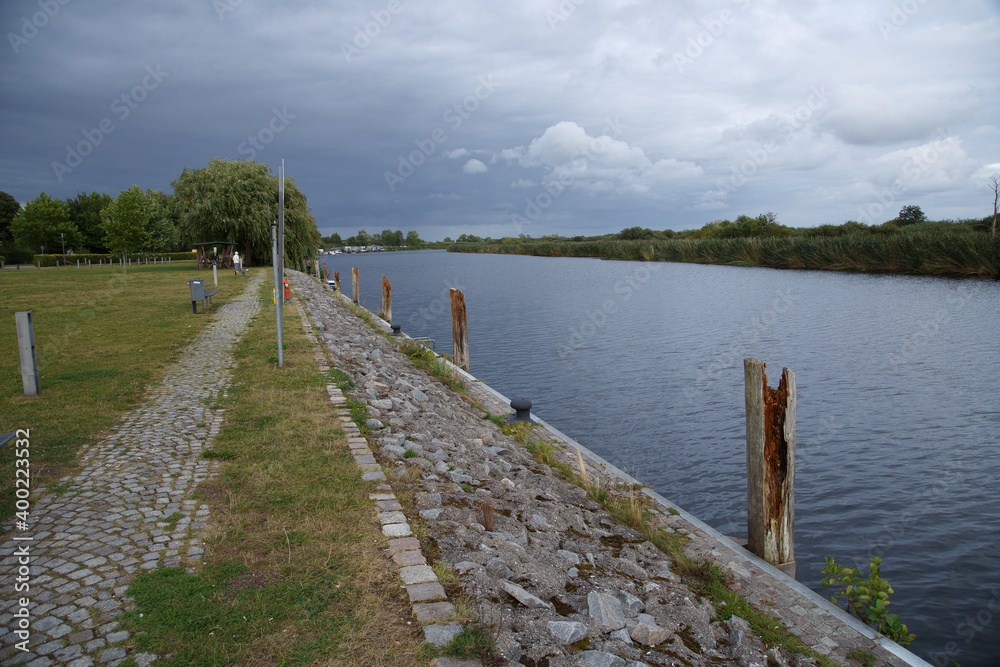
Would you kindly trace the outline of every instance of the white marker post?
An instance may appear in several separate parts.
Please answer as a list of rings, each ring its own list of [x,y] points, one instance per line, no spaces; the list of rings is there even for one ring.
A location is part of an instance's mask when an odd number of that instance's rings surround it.
[[[14,312],[20,357],[23,391],[26,396],[32,396],[40,393],[40,387],[34,338],[32,316],[31,311]]]

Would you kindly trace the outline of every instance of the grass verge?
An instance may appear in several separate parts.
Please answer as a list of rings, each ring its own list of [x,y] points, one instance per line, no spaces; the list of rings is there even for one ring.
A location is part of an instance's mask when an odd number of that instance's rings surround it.
[[[194,575],[173,567],[138,575],[129,589],[137,607],[123,616],[123,623],[132,631],[134,649],[164,656],[157,665],[425,665],[418,625],[405,625],[411,608],[398,580],[398,569],[383,553],[385,541],[376,522],[370,484],[362,481],[324,390],[330,378],[317,370],[313,349],[292,313],[286,313],[284,335],[287,346],[282,370],[267,361],[276,334],[269,285],[260,292],[264,306],[235,353],[239,363],[226,405],[225,421],[212,450],[227,453],[218,475],[201,486],[198,495],[212,508],[212,522],[206,531],[205,565]]]
[[[158,382],[163,372],[190,340],[214,319],[214,311],[241,292],[246,281],[227,271],[218,272],[220,291],[208,313],[193,314],[186,280],[199,276],[211,282],[211,273],[196,270],[192,261],[178,261],[171,264],[131,267],[127,275],[116,268],[5,269],[0,272],[0,360],[0,433],[29,428],[33,493],[75,471],[79,449],[97,441],[128,411],[142,402],[146,388]],[[18,311],[32,311],[41,392],[35,396],[24,396],[13,314]],[[0,447],[0,520],[10,517],[14,506],[13,447]]]

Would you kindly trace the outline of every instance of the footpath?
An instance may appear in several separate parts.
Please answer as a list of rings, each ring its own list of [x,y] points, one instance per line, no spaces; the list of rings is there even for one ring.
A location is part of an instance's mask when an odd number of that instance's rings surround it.
[[[304,274],[289,272],[308,335],[316,344],[320,369],[336,368],[350,376],[355,388],[345,393],[330,384],[332,405],[340,409],[353,453],[364,478],[371,481],[390,555],[400,566],[400,576],[430,644],[444,645],[462,629],[463,615],[455,610],[464,605],[470,618],[490,633],[505,664],[535,666],[637,667],[641,665],[813,665],[817,660],[767,645],[738,615],[722,621],[715,606],[682,583],[669,557],[636,531],[618,522],[578,486],[565,481],[553,466],[583,467],[589,480],[614,493],[638,493],[650,501],[652,521],[666,533],[687,537],[686,556],[713,562],[729,576],[730,587],[759,609],[786,625],[807,647],[836,664],[854,665],[858,655],[876,665],[927,665],[924,661],[874,631],[539,419],[533,433],[551,446],[541,448],[551,457],[546,466],[484,414],[510,415],[509,400],[461,371],[472,398],[461,396],[414,366],[388,334],[390,325],[372,315],[372,327],[352,311],[349,301]],[[351,423],[342,407],[348,399],[367,405],[366,438]]]
[[[114,432],[83,455],[80,473],[59,483],[62,490],[45,494],[32,508],[30,532],[9,533],[2,552],[13,555],[27,544],[30,551],[30,636],[24,652],[16,646],[25,639],[17,634],[13,613],[18,607],[18,598],[0,600],[0,660],[5,665],[88,667],[92,665],[117,665],[127,658],[123,644],[130,634],[119,628],[116,619],[128,606],[127,585],[137,573],[159,567],[196,566],[202,554],[200,531],[207,523],[209,509],[191,497],[199,484],[212,474],[218,462],[200,457],[222,426],[222,410],[213,406],[225,395],[235,364],[232,352],[259,306],[258,289],[267,272],[258,271],[239,298],[219,308],[212,323],[190,343],[140,408],[127,415]],[[0,561],[4,575],[0,588],[13,592],[18,555]],[[127,656],[143,667],[157,658],[150,653]],[[31,542],[13,541],[16,535],[31,535]],[[14,528],[13,524],[4,524],[4,532]]]

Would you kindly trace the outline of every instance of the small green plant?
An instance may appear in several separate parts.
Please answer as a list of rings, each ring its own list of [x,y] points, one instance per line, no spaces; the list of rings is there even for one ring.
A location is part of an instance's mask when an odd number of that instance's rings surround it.
[[[838,604],[837,596],[842,597],[847,610],[884,635],[901,645],[908,645],[916,638],[901,621],[900,617],[887,611],[890,602],[888,596],[894,592],[888,581],[880,577],[880,558],[872,556],[869,561],[870,574],[865,580],[856,568],[846,567],[836,564],[833,557],[826,557],[827,567],[821,571],[827,576],[822,579],[821,586],[839,588],[830,599],[832,603]]]
[[[877,661],[877,657],[873,654],[869,652],[861,650],[857,650],[847,653],[845,657],[858,663],[864,667],[874,667]]]
[[[403,456],[405,458],[416,458],[417,454],[414,450],[410,449],[406,449]]]
[[[462,483],[461,488],[467,493],[471,493],[473,492],[473,488],[470,484],[466,483]]]

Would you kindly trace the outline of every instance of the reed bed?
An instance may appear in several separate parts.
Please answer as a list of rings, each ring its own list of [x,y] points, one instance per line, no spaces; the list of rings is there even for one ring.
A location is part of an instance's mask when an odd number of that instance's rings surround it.
[[[563,257],[599,257],[605,259],[682,262],[796,269],[899,273],[921,275],[1000,277],[1000,239],[983,234],[944,234],[908,233],[889,235],[859,235],[836,237],[781,237],[759,238],[551,241],[503,243],[456,244],[450,247],[450,251]]]

